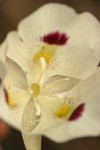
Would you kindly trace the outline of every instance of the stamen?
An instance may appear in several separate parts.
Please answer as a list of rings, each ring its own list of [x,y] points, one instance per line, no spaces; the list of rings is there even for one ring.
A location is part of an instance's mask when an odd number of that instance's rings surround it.
[[[36,112],[36,116],[40,116],[41,112],[40,106],[39,103],[35,102]]]
[[[40,86],[37,84],[35,83],[31,85],[31,89],[33,90],[33,96],[36,97],[39,95],[40,91]]]
[[[51,60],[51,55],[45,52],[45,53],[40,52],[38,53],[34,56],[34,60],[37,62],[38,62],[42,59],[40,58],[44,58],[45,59],[47,64],[50,64]]]
[[[44,58],[45,62],[49,65],[50,65],[54,55],[55,55],[57,48],[57,46],[51,46],[47,45],[43,47],[39,50],[38,54],[37,52],[33,58],[34,61],[37,62],[41,61],[41,58]]]
[[[57,117],[61,118],[65,116],[67,116],[65,115],[69,112],[70,108],[69,107],[65,102],[55,114]]]
[[[46,68],[46,62],[44,58],[42,57],[40,58],[42,69],[43,73],[44,72]]]

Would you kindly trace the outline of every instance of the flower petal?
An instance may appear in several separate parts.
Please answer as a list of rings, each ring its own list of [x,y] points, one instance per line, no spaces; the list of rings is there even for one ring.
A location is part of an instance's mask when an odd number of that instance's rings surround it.
[[[0,60],[0,101],[2,101],[6,100],[6,98],[4,94],[4,90],[3,83],[6,72],[5,65],[4,67],[3,62],[2,64]]]
[[[27,71],[29,66],[31,62],[29,61],[32,59],[34,51],[33,50],[32,48],[31,50],[31,46],[26,43],[23,42],[17,32],[10,32],[7,37],[7,46],[8,44],[7,51],[7,56],[11,59],[15,61],[24,71]]]
[[[22,132],[27,134],[31,132],[33,131],[31,130],[35,130],[34,129],[38,124],[39,123],[41,114],[37,115],[37,111],[34,100],[32,98],[27,104],[24,110],[22,117]]]
[[[7,49],[7,39],[5,39],[3,43],[0,44],[0,61],[1,59],[3,63],[4,62],[6,57]]]
[[[76,44],[80,44],[79,43],[84,41],[84,43],[89,43],[90,48],[93,54],[96,58],[100,59],[100,43],[99,45],[100,37],[100,24],[99,20],[96,19],[95,16],[94,16],[91,14],[87,12],[83,12],[85,13],[82,13],[78,15],[77,16],[77,17],[73,25],[73,26],[70,27],[68,31],[68,33],[74,42],[75,39]]]
[[[0,118],[1,118],[7,122],[11,125],[12,125],[17,128],[19,127],[16,127],[16,123],[13,122],[15,122],[11,116],[11,114],[6,102],[6,99],[4,93],[4,89],[2,88],[0,88]]]
[[[6,100],[2,99],[0,101],[0,117],[4,120],[9,124],[14,127],[18,129],[21,129],[21,122],[23,111],[27,103],[31,97],[30,96],[27,91],[15,88],[12,87],[11,91],[9,91],[11,97],[13,102],[14,104],[16,104],[11,107],[7,104]],[[4,91],[1,92],[3,92],[2,94],[4,95]]]
[[[70,8],[66,6],[57,4],[48,4],[41,8],[29,17],[22,21],[19,26],[19,33],[21,37],[22,37],[24,41],[33,41],[39,39],[39,37],[47,34],[48,33],[58,31],[62,31],[67,34],[68,34],[69,38],[68,42],[64,49],[66,50],[63,53],[63,47],[56,57],[55,60],[57,59],[53,65],[52,64],[51,68],[55,68],[55,73],[54,71],[48,72],[48,74],[57,75],[62,75],[69,76],[75,78],[84,79],[88,77],[95,71],[97,64],[98,66],[100,55],[100,43],[99,45],[100,37],[100,24],[95,17],[88,13],[76,14],[73,9]],[[62,18],[63,15],[63,20]]]
[[[68,42],[67,47],[66,46],[58,49],[57,53],[56,53],[54,61],[52,63],[48,69],[47,74],[47,79],[53,76],[58,75],[68,76],[74,78],[81,79],[85,79],[91,75],[95,71],[97,66],[99,62],[98,54],[95,53],[99,53],[100,50],[93,52],[93,50],[87,41],[81,40],[77,38],[79,40],[75,42],[75,38],[74,40],[70,38],[69,40],[69,44]]]
[[[84,85],[83,88],[84,90],[86,87],[86,90],[85,93],[83,90],[83,92],[85,95],[84,99],[85,103],[85,109],[82,116],[79,120],[71,122],[67,122],[61,126],[58,127],[46,132],[44,135],[53,140],[57,142],[64,142],[68,140],[70,140],[76,138],[87,136],[96,136],[100,134],[100,110],[99,106],[100,100],[100,67],[97,72],[92,76],[90,78],[86,80]],[[78,131],[77,133],[76,135],[76,131]],[[86,92],[88,90],[90,91]]]
[[[63,30],[73,22],[74,18],[76,15],[73,9],[67,6],[55,3],[51,3],[44,6],[39,9],[29,17],[23,20],[19,25],[18,30],[20,35],[25,42],[31,41],[31,42],[38,38],[39,40],[39,37],[44,35],[49,32],[54,31],[61,30],[61,31]]]
[[[65,122],[67,123],[63,125],[58,127],[59,128],[55,128],[45,133],[44,135],[53,140],[57,142],[63,142],[76,138],[84,137],[89,136],[96,136],[100,134],[100,126],[99,128],[100,123],[99,119],[100,113],[99,106],[97,109],[97,105],[94,103],[98,103],[99,105],[99,100],[96,100],[97,101],[93,102],[94,100],[94,98],[93,101],[90,102],[93,104],[87,104],[86,109],[83,114],[81,118],[78,120],[74,122],[75,121],[68,123],[70,122]],[[97,99],[96,95],[95,97],[92,97]],[[76,135],[76,131],[78,131],[77,133]],[[99,96],[100,98],[100,95]]]
[[[64,92],[71,89],[72,88],[80,81],[78,79],[74,79],[69,77],[61,76],[53,76],[55,77],[51,77],[49,80],[48,79],[46,83],[44,83],[44,85],[43,92],[48,93],[59,93]]]
[[[4,65],[0,60],[0,83],[1,85],[1,81],[4,79],[6,72],[6,70]]]
[[[100,90],[100,67],[97,67],[97,68],[96,72],[87,79],[88,80],[82,81],[80,82],[79,85],[81,88],[81,92],[80,96],[82,101],[89,98],[90,100],[92,97],[92,95],[96,94],[96,92],[98,97],[98,93]]]
[[[22,133],[23,138],[25,146],[27,150],[34,150],[32,149],[37,150],[41,150],[41,136],[37,135],[38,136],[34,135],[29,135]]]
[[[3,62],[2,64],[0,60],[0,104],[2,100],[3,101],[6,101],[6,98],[4,94],[4,90],[3,83],[6,72],[5,65],[4,67]],[[0,113],[0,118],[1,116],[1,111]],[[1,110],[1,105],[0,108]]]
[[[10,88],[10,86],[14,86],[18,88],[25,89],[27,89],[28,85],[27,87],[27,83],[24,71],[22,69],[18,64],[9,58],[7,57],[5,61],[5,63],[7,70],[7,75],[5,79],[5,84],[6,88]]]
[[[42,134],[46,131],[52,129],[50,128],[54,127],[58,126],[64,122],[65,122],[65,119],[64,118],[60,118],[56,116],[56,113],[59,109],[64,103],[64,100],[57,97],[49,96],[42,96],[42,95],[38,97],[38,101],[40,105],[41,111],[41,116],[40,120],[38,124],[33,130],[31,133],[32,134]]]

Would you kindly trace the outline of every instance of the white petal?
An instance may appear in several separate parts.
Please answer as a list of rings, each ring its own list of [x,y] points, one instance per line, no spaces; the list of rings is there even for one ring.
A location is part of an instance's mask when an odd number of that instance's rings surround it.
[[[1,82],[1,80],[3,80],[5,76],[6,72],[6,71],[5,67],[3,63],[2,64],[0,60],[0,81]],[[1,83],[0,83],[0,84],[1,84]]]
[[[39,96],[38,99],[40,105],[41,111],[41,116],[40,120],[38,124],[31,133],[32,134],[41,134],[48,130],[49,130],[53,127],[60,126],[58,125],[62,124],[65,120],[61,118],[59,120],[58,116],[57,118],[55,114],[64,103],[64,100],[57,97],[53,97],[52,95],[52,97],[48,96]]]
[[[46,83],[44,83],[44,87],[43,92],[48,93],[59,93],[64,92],[71,89],[72,88],[80,81],[78,80],[73,78],[62,76],[53,76],[55,77],[51,77],[49,80],[48,79]]]
[[[32,149],[37,150],[41,150],[41,136],[37,135],[38,136],[34,135],[36,136],[33,135],[30,135],[22,134],[23,136],[24,143],[27,150],[34,150]]]
[[[5,38],[4,42],[0,45],[0,61],[1,59],[3,63],[4,62],[6,57],[7,49],[7,40]]]
[[[66,92],[64,94],[66,97],[71,98],[69,97],[76,99],[76,101],[82,100],[80,101],[85,102],[87,101],[85,99],[92,97],[92,93],[94,96],[94,93],[98,92],[100,89],[100,78],[99,80],[100,76],[100,67],[97,67],[97,71],[96,69],[95,73],[85,80],[81,80],[73,89]]]
[[[34,129],[31,133],[31,135],[39,135],[44,133],[52,128],[52,127],[59,126],[59,125],[61,122],[56,119],[55,120],[55,116],[54,118],[50,113],[46,113],[48,112],[42,110],[41,114],[41,118],[39,123],[35,129],[34,127]]]
[[[6,72],[4,65],[0,62],[0,104],[1,102],[2,101],[6,101],[6,97],[4,93],[3,80],[5,76]],[[0,112],[0,118],[1,116],[1,110]],[[1,107],[1,106],[0,105],[0,107]]]
[[[63,30],[73,22],[74,18],[76,15],[73,9],[67,6],[55,3],[50,3],[52,4],[48,4],[42,7],[31,15],[23,20],[19,25],[18,30],[20,35],[25,42],[31,41],[32,42],[33,40],[38,38],[38,40],[40,36],[42,36],[47,33],[52,31]]]
[[[7,51],[7,56],[11,59],[15,61],[25,72],[28,72],[29,71],[29,67],[33,64],[33,57],[36,52],[40,49],[41,43],[40,46],[37,42],[33,42],[31,46],[28,42],[23,42],[21,38],[20,37],[17,32],[10,32],[7,37],[7,46],[8,44]]]
[[[11,59],[15,61],[24,71],[27,71],[29,63],[30,63],[30,58],[32,58],[32,56],[33,56],[31,52],[33,51],[29,49],[31,48],[26,45],[28,44],[23,43],[23,42],[17,33],[18,32],[10,32],[7,37],[7,46],[8,44],[7,51],[7,56]]]
[[[25,89],[27,89],[27,83],[24,71],[22,69],[18,64],[9,58],[6,58],[5,63],[7,70],[7,74],[5,80],[5,84],[6,88],[10,88],[10,86],[14,86],[18,88]]]
[[[31,130],[35,130],[34,129],[38,124],[40,120],[40,115],[41,115],[40,113],[38,117],[37,112],[34,101],[32,98],[27,104],[24,110],[22,117],[22,129],[21,129],[23,133],[27,133],[27,134],[31,132],[33,131]]]
[[[4,93],[4,88],[2,84],[0,82],[0,104],[2,100],[3,101],[6,101],[6,97]],[[1,112],[0,115],[1,117]]]
[[[85,79],[91,75],[96,70],[96,66],[97,66],[100,60],[100,43],[99,45],[100,37],[100,25],[92,16],[87,14],[83,14],[78,17],[77,18],[74,24],[75,24],[75,28],[74,25],[68,30],[69,34],[70,37],[67,45],[59,48],[54,60],[49,69],[47,74],[48,78],[55,75],[62,75],[80,79]],[[83,28],[81,24],[81,22],[89,22],[85,20],[87,19],[88,21],[90,17],[90,19],[91,23],[89,24],[84,25],[84,30],[82,30]],[[95,27],[94,27],[92,32],[91,33],[92,28],[91,26],[92,22],[93,22]],[[91,21],[92,19],[93,21]],[[90,31],[89,29],[90,27]]]
[[[16,124],[17,123],[13,123],[15,122],[11,116],[11,114],[6,102],[6,99],[4,93],[4,89],[3,88],[1,89],[0,87],[0,98],[1,96],[0,103],[0,108],[1,106],[0,113],[0,118],[1,118],[5,121],[11,125],[14,125],[14,127],[18,128]]]
[[[23,111],[26,105],[30,98],[30,96],[27,91],[22,90],[13,88],[11,92],[10,90],[10,95],[12,99],[15,104],[15,106],[9,107],[6,101],[6,100],[1,99],[0,102],[0,108],[1,106],[0,113],[0,117],[7,122],[7,123],[16,128],[21,129],[21,122]]]
[[[86,78],[94,72],[96,67],[98,64],[100,56],[100,43],[99,45],[100,37],[100,24],[95,17],[88,13],[79,14],[79,15],[74,12],[74,10],[66,6],[57,4],[48,4],[41,8],[29,17],[21,22],[19,26],[19,32],[20,36],[25,40],[23,41],[33,41],[47,33],[54,31],[63,31],[68,34],[69,38],[68,44],[67,44],[65,48],[66,52],[64,51],[63,53],[63,47],[62,50],[62,56],[60,56],[61,52],[61,50],[58,54],[55,59],[56,60],[57,68],[54,63],[52,67],[55,67],[55,72],[52,71],[47,74],[51,75],[49,74],[60,75],[64,75],[69,76],[75,78],[84,79]]]
[[[67,122],[66,120],[66,124],[63,125],[53,129],[44,134],[44,135],[53,140],[57,142],[63,142],[76,138],[90,136],[99,136],[100,132],[100,117],[99,119],[100,114],[100,110],[98,106],[97,107],[97,103],[99,106],[100,101],[98,97],[98,101],[96,96],[94,96],[92,101],[92,98],[91,100],[91,104],[87,104],[86,107],[85,112],[83,114],[82,118],[81,118],[78,120],[74,122],[75,121],[71,122]],[[96,99],[95,101],[93,100]],[[77,131],[77,135],[76,133]],[[99,96],[100,98],[100,95]]]
[[[81,92],[80,96],[82,101],[87,101],[85,99],[89,98],[89,99],[93,97],[91,96],[97,93],[97,95],[100,90],[100,67],[97,67],[97,68],[96,72],[87,79],[88,80],[82,81],[80,82],[79,85],[81,88]]]
[[[99,20],[96,19],[95,16],[94,16],[91,14],[87,12],[85,12],[83,13],[78,15],[73,25],[73,26],[70,27],[68,31],[69,36],[70,34],[70,39],[71,37],[74,43],[75,41],[77,45],[78,44],[81,42],[81,45],[83,41],[84,41],[83,45],[86,41],[86,43],[89,43],[90,48],[93,54],[96,58],[100,59],[100,43],[99,45],[100,37],[100,24]],[[67,30],[66,31],[67,33]]]
[[[85,89],[87,90],[82,92],[84,92],[85,104],[85,109],[82,116],[79,120],[71,122],[67,122],[66,120],[66,124],[63,125],[53,129],[45,133],[45,137],[46,136],[51,139],[57,142],[63,142],[76,138],[90,136],[98,136],[100,133],[100,107],[99,109],[100,101],[100,68],[96,73],[85,82],[83,89],[87,88]],[[87,92],[85,91],[90,90]],[[77,131],[77,135],[76,133]],[[83,99],[83,96],[82,97]]]

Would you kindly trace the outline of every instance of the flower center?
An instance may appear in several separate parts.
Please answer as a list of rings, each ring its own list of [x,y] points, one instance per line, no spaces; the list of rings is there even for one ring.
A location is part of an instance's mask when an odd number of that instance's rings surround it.
[[[31,85],[31,88],[33,92],[33,96],[36,97],[39,95],[40,91],[40,86],[37,84],[35,83]]]

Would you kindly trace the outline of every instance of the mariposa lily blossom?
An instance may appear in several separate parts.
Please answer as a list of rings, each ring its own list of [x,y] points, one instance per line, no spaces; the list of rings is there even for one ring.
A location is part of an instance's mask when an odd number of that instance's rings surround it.
[[[57,142],[64,142],[74,138],[86,136],[96,136],[100,134],[100,110],[99,106],[100,102],[100,69],[98,66],[100,59],[100,25],[98,20],[94,16],[87,12],[78,14],[71,8],[65,5],[54,3],[52,4],[47,4],[23,20],[19,24],[17,31],[10,32],[0,48],[1,53],[0,56],[6,67],[7,73],[4,83],[4,97],[0,99],[0,116],[11,125],[20,130],[22,134],[24,141],[27,150],[41,150],[41,134]],[[6,50],[5,56],[3,52]]]

